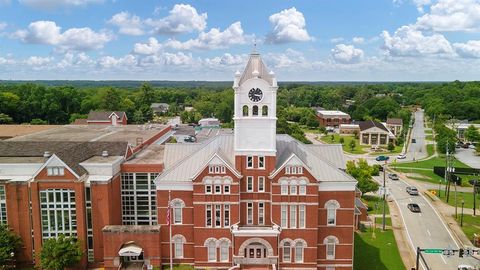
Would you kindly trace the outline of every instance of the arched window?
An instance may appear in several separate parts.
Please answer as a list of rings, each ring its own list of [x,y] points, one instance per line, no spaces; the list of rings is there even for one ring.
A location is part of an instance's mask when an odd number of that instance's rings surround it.
[[[262,108],[262,116],[268,116],[268,106],[266,105],[265,104]]]
[[[298,182],[296,180],[292,180],[291,182],[290,180],[290,195],[297,195],[297,186]]]
[[[208,260],[209,262],[213,262],[217,261],[216,246],[216,242],[212,240],[208,242],[207,245]]]
[[[176,236],[172,237],[174,245],[174,258],[183,258],[184,254],[184,244],[186,241],[185,237],[182,235],[174,235]]]
[[[258,106],[256,105],[254,105],[252,109],[252,115],[254,116],[258,116]]]
[[[306,189],[307,181],[303,180],[302,179],[299,183],[299,194],[302,195],[306,195]]]
[[[220,242],[220,261],[223,262],[228,262],[229,260],[229,242],[224,240]]]
[[[288,182],[286,180],[282,180],[281,183],[281,195],[288,195]]]
[[[304,259],[303,260],[304,254],[304,243],[300,241],[295,244],[295,262],[298,263],[302,263]]]
[[[244,105],[242,111],[243,109],[243,116],[248,116],[249,112],[249,109],[247,105]]]
[[[173,224],[182,224],[182,212],[184,206],[185,208],[185,203],[180,199],[173,199],[171,203],[173,210]]]
[[[341,207],[337,200],[330,200],[325,203],[325,207],[327,210],[327,226],[332,226],[336,225],[336,210]]]
[[[337,244],[339,244],[338,238],[337,238],[334,236],[329,236],[324,239],[324,243],[326,246],[326,259],[332,260],[330,259],[335,259],[335,248]]]
[[[285,242],[283,245],[283,262],[291,262],[291,243],[289,242]]]

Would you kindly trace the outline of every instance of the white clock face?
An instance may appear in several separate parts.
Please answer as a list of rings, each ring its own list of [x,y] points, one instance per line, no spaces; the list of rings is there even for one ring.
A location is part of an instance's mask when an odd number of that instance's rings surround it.
[[[253,88],[248,92],[248,96],[251,101],[255,102],[259,102],[263,97],[263,92],[258,88]]]

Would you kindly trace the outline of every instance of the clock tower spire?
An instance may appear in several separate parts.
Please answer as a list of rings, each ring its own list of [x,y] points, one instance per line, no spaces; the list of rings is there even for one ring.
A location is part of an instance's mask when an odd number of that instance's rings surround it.
[[[235,75],[233,87],[235,94],[234,122],[235,124],[235,149],[236,155],[252,155],[275,156],[276,152],[276,101],[278,85],[274,73],[268,70],[259,54],[254,50],[250,55],[247,64],[242,74],[237,71]]]

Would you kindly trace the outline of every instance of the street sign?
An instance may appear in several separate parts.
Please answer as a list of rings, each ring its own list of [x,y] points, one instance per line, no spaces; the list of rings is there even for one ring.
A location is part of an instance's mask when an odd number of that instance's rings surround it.
[[[424,249],[424,252],[427,253],[443,253],[444,250],[442,249]]]

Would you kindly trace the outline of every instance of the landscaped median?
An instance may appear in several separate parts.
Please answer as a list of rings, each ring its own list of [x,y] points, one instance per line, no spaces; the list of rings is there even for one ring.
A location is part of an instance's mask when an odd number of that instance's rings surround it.
[[[360,146],[358,138],[357,140],[354,135],[344,135],[340,136],[339,134],[329,134],[320,137],[320,140],[325,143],[330,144],[342,144],[343,151],[354,154],[362,154],[366,153],[365,149],[363,148],[369,148],[364,146]],[[355,146],[352,150],[351,145],[351,141],[355,141]],[[343,145],[341,142],[341,138],[343,138]]]

